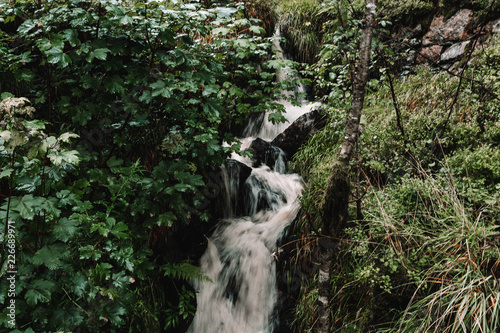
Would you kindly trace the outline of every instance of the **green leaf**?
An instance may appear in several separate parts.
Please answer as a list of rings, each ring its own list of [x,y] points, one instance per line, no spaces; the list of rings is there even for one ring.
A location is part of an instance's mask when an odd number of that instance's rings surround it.
[[[206,114],[206,115],[210,122],[216,123],[220,123],[221,120],[220,117],[219,109],[221,108],[221,105],[213,102],[209,100],[203,106],[203,110]]]
[[[234,47],[246,48],[250,48],[253,44],[254,43],[251,43],[249,39],[241,38],[237,39],[234,39],[233,41]]]
[[[151,89],[152,87],[151,96],[154,97],[161,96],[166,98],[170,98],[172,94],[171,88],[167,86],[165,82],[161,80],[158,80],[150,85]]]
[[[101,222],[97,223],[95,223],[91,225],[90,231],[93,232],[97,231],[101,236],[108,237],[109,231],[110,233],[110,229],[108,226]]]
[[[99,79],[89,75],[86,75],[81,78],[81,80],[83,88],[87,89],[91,88],[98,89],[101,83],[101,82]]]
[[[10,176],[14,170],[10,168],[6,169],[4,169],[0,174],[0,179],[6,177],[10,177]]]
[[[220,27],[212,30],[212,34],[217,35],[222,35],[224,36],[230,33],[232,30],[228,28],[224,27]]]
[[[66,142],[66,143],[70,141],[71,138],[78,138],[79,136],[79,135],[69,132],[67,132],[60,135],[57,140],[59,141]]]
[[[65,39],[65,40],[69,42],[72,47],[77,46],[81,44],[80,40],[78,38],[78,34],[77,30],[73,29],[67,29],[63,31],[63,35]]]
[[[70,254],[70,250],[68,246],[64,244],[56,244],[50,245],[45,246],[36,252],[32,259],[32,261],[35,266],[39,266],[44,265],[50,270],[54,270],[60,268],[62,259],[67,258]]]
[[[124,271],[123,270],[121,271],[112,275],[113,285],[117,288],[123,288],[130,284],[131,278],[130,276],[126,275]]]
[[[25,299],[28,305],[33,306],[37,305],[38,302],[45,303],[49,302],[51,299],[51,292],[55,285],[53,282],[46,280],[39,279],[34,281],[34,282],[30,284],[31,288],[27,291],[25,295]]]
[[[250,31],[255,33],[256,34],[265,34],[265,29],[259,26],[250,26],[249,29]]]
[[[112,267],[114,266],[109,263],[104,262],[96,265],[96,267],[90,271],[90,278],[96,283],[100,283],[109,280],[111,276],[111,271],[110,271]]]
[[[213,84],[208,84],[210,85],[205,85],[203,91],[202,95],[205,96],[210,96],[211,94],[215,94],[219,91],[220,87],[217,85]]]
[[[53,234],[56,239],[62,241],[62,242],[66,242],[73,237],[78,230],[79,228],[79,222],[76,220],[70,220],[66,218],[62,218],[54,228],[53,230]]]
[[[34,21],[30,19],[26,19],[18,28],[17,31],[22,34],[25,34],[32,30],[35,26],[36,25]]]
[[[177,218],[174,214],[173,212],[168,212],[158,216],[157,226],[166,226],[170,227],[172,226],[174,221],[178,219]]]
[[[35,212],[32,207],[33,195],[29,194],[20,199],[18,198],[12,201],[11,209],[18,212],[21,217],[28,220],[32,220],[34,218]]]
[[[107,53],[108,53],[111,51],[107,48],[100,48],[96,49],[92,52],[91,53],[94,57],[100,60],[106,60],[107,58]]]
[[[111,156],[107,161],[106,163],[108,167],[112,168],[122,166],[124,161],[122,159],[118,159],[114,156]]]
[[[210,281],[210,279],[202,274],[201,269],[198,267],[193,265],[188,262],[183,262],[179,263],[168,263],[160,267],[164,272],[164,276],[168,276],[176,279],[188,281],[196,279],[204,281]]]
[[[51,151],[47,156],[51,161],[54,165],[59,165],[63,162],[65,162],[71,164],[78,164],[79,160],[78,153],[79,155],[78,151],[74,150],[69,151],[65,150],[61,151],[57,151],[51,150]]]
[[[62,48],[54,47],[52,47],[52,48],[46,51],[45,53],[47,57],[47,61],[50,63],[55,64],[59,64],[63,67],[65,67],[71,63],[72,61],[70,56],[64,53]]]
[[[67,328],[76,327],[82,323],[84,319],[82,315],[82,310],[76,307],[67,307],[63,308],[57,307],[56,309],[52,309],[52,314],[50,318],[51,324],[57,327],[63,327]]]
[[[122,325],[124,321],[122,317],[121,316],[125,315],[126,311],[124,307],[122,306],[117,302],[113,302],[109,304],[104,308],[103,315],[100,319],[106,318],[114,325],[118,326]]]
[[[116,75],[111,76],[113,77],[108,77],[104,79],[103,84],[104,88],[108,91],[112,93],[123,94],[125,93],[125,88],[123,79],[120,76]]]
[[[101,251],[97,249],[92,245],[87,245],[79,248],[80,255],[79,258],[82,259],[89,259],[98,260],[100,259],[102,255],[102,251]]]
[[[127,231],[129,230],[128,226],[124,223],[122,222],[120,222],[113,226],[113,227],[111,230],[111,234],[120,239],[126,239],[130,238],[130,235],[123,231]]]

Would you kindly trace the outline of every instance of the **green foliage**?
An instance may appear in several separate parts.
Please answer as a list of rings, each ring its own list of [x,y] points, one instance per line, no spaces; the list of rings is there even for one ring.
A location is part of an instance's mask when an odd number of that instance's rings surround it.
[[[378,2],[378,6],[379,16],[394,22],[412,23],[407,21],[412,20],[431,14],[436,5],[436,1],[426,0],[394,1],[383,0]]]
[[[322,17],[323,27],[322,43],[318,55],[318,61],[310,66],[310,70],[313,74],[311,78],[315,91],[316,96],[331,105],[348,110],[352,91],[352,80],[356,66],[358,46],[361,32],[362,21],[359,18],[364,9],[363,3],[357,2],[352,3],[344,0],[334,0],[323,3],[319,13]],[[385,26],[388,22],[382,21],[381,23]]]
[[[392,280],[407,279],[408,283],[405,288],[409,288],[412,293],[405,310],[401,309],[399,320],[393,331],[408,331],[421,332],[429,330],[447,332],[456,330],[458,326],[465,331],[489,331],[496,323],[498,314],[494,308],[498,287],[493,278],[491,267],[498,263],[498,249],[494,241],[497,227],[489,215],[473,210],[467,203],[459,199],[464,194],[457,192],[451,179],[430,176],[424,180],[408,179],[400,185],[388,188],[383,194],[377,193],[377,201],[373,207],[379,206],[373,213],[380,221],[379,226],[371,224],[361,228],[370,230],[367,241],[378,244],[377,249],[371,253],[372,260],[384,263],[386,258],[396,262],[398,270],[394,272],[388,271]],[[388,257],[383,248],[391,248],[398,256]]]
[[[292,168],[301,175],[308,184],[308,187],[302,192],[301,205],[304,209],[314,217],[314,224],[316,228],[320,227],[317,213],[320,211],[319,202],[318,198],[321,198],[327,185],[327,179],[330,174],[335,157],[339,152],[341,143],[345,132],[344,121],[346,115],[345,111],[334,107],[330,107],[322,110],[327,116],[329,120],[324,130],[317,131],[311,136],[306,144],[302,146],[295,155],[291,165]],[[305,220],[300,220],[298,224],[305,223]],[[309,167],[314,164],[314,168]]]
[[[393,79],[394,101],[388,79],[390,68],[372,68],[363,113],[359,160],[352,164],[352,189],[349,226],[343,239],[339,240],[338,255],[333,269],[331,297],[333,330],[340,332],[419,332],[494,331],[498,321],[497,296],[499,292],[496,281],[499,252],[496,237],[500,217],[498,190],[499,152],[497,70],[498,39],[493,38],[485,48],[476,50],[464,77],[473,77],[475,81],[463,80],[424,66],[414,68],[414,74]],[[355,37],[355,30],[335,29],[325,36],[319,62],[312,67],[316,72],[312,79],[317,87],[317,95],[324,96],[331,114],[330,123],[302,147],[294,157],[293,166],[309,182],[301,199],[303,212],[295,227],[296,247],[293,259],[300,266],[309,261],[316,262],[315,252],[319,242],[318,205],[343,135],[345,113],[350,104],[350,64],[355,63],[356,44],[353,38],[350,52],[342,42]],[[315,291],[314,283],[303,283],[300,292],[300,298],[295,308],[296,322],[301,331],[315,331],[315,324],[306,320],[312,310],[307,295]],[[357,222],[354,203],[359,199],[364,217]],[[374,46],[386,48],[377,41]],[[316,279],[309,274],[304,279]],[[344,55],[353,54],[351,60]],[[459,87],[458,99],[454,100]],[[355,183],[359,173],[359,183]]]
[[[181,291],[178,292],[179,297],[179,301],[176,307],[170,303],[170,305],[166,312],[166,320],[165,329],[169,329],[177,326],[181,318],[185,319],[190,316],[194,316],[196,309],[193,303],[195,296],[193,292],[188,290],[183,286]]]
[[[293,325],[298,331],[303,332],[314,332],[314,322],[317,317],[317,311],[318,293],[317,289],[313,286],[308,285],[302,287],[300,291],[301,292],[299,300],[295,309]]]
[[[324,19],[320,13],[321,7],[320,1],[312,0],[292,0],[281,2],[277,6],[276,10],[282,34],[286,37],[289,44],[285,44],[285,50],[292,54],[293,58],[301,62],[313,63],[320,47],[322,34],[322,23]]]
[[[164,271],[164,276],[170,276],[175,279],[182,280],[191,281],[196,280],[209,281],[210,279],[206,276],[201,273],[200,268],[191,264],[187,262],[177,264],[167,263],[160,268]]]
[[[0,206],[0,227],[5,228],[9,220],[16,223],[16,257],[18,268],[16,289],[17,327],[35,327],[39,330],[93,332],[174,328],[194,315],[194,293],[186,288],[187,279],[204,278],[194,266],[170,258],[164,245],[175,231],[189,224],[203,223],[211,218],[195,193],[204,186],[210,166],[219,165],[239,143],[229,147],[221,143],[236,141],[230,133],[237,130],[251,113],[271,111],[272,118],[279,121],[284,108],[275,101],[282,97],[281,89],[291,83],[275,83],[271,39],[265,37],[260,21],[246,16],[243,7],[152,1],[119,2],[70,0],[63,2],[0,1],[0,84],[2,117],[0,124],[0,184],[2,199]],[[170,295],[161,285],[180,282],[177,295]],[[9,328],[5,309],[0,318],[1,327]],[[0,303],[5,306],[7,289],[2,285]],[[2,232],[0,240],[5,245],[8,240]],[[6,252],[2,252],[2,264],[6,262]]]

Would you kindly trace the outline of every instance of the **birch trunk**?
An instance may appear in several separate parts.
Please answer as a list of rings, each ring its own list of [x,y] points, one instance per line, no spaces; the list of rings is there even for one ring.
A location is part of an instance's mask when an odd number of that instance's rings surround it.
[[[349,161],[352,155],[359,133],[359,127],[370,63],[371,43],[375,21],[377,0],[366,0],[364,22],[364,26],[361,37],[358,66],[353,86],[353,97],[346,125],[346,132],[337,161],[333,166],[324,195],[321,208],[324,236],[338,239],[342,236],[348,217],[348,203],[350,190],[349,175]],[[318,333],[329,333],[331,328],[330,300],[331,280],[331,272],[335,248],[331,246],[320,246],[320,266],[318,280],[318,317],[319,324]]]

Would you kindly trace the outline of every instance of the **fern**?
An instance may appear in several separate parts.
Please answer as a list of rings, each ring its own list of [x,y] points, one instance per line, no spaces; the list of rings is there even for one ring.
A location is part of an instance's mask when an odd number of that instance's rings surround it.
[[[172,278],[182,280],[189,281],[194,280],[207,281],[212,282],[210,278],[202,273],[200,268],[193,265],[186,261],[179,263],[168,263],[160,267],[164,272],[164,276],[168,276]]]

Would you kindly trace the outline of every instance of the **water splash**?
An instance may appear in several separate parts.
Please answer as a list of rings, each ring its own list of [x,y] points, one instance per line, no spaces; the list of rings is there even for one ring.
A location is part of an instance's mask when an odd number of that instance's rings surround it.
[[[281,133],[292,123],[302,115],[310,111],[321,104],[318,102],[310,102],[305,98],[299,98],[300,105],[293,105],[289,98],[292,97],[296,97],[305,92],[305,86],[301,83],[292,91],[283,91],[282,94],[286,97],[277,101],[284,106],[286,111],[285,115],[284,115],[287,121],[284,123],[274,124],[270,121],[268,119],[270,112],[264,113],[264,118],[262,122],[253,122],[247,125],[247,126],[243,133],[243,137],[258,137],[271,142],[277,135]],[[295,72],[291,71],[289,67],[285,66],[278,69],[276,76],[278,81],[286,81],[300,78]],[[278,59],[285,59],[280,43],[280,29],[278,27],[274,35],[273,49]]]
[[[295,219],[300,207],[298,199],[304,185],[301,177],[295,174],[285,174],[285,161],[278,149],[272,157],[274,162],[273,169],[266,165],[253,167],[254,161],[233,152],[232,158],[253,168],[244,184],[240,184],[236,172],[224,172],[223,178],[226,190],[226,218],[219,223],[209,240],[207,250],[200,260],[201,270],[213,281],[197,281],[194,286],[199,292],[197,296],[197,313],[187,333],[272,333],[277,324],[276,305],[277,300],[276,279],[276,263],[277,243],[282,237],[288,225]],[[288,123],[275,125],[268,121],[266,113],[264,121],[250,122],[245,132],[248,137],[240,140],[242,150],[250,147],[256,137],[269,141],[273,139],[301,115],[311,110],[314,105],[292,106],[290,102],[283,100],[279,102],[285,106]],[[239,198],[241,186],[244,186],[243,203],[246,216],[235,218],[235,207]],[[277,42],[278,54],[282,54],[281,48]],[[278,73],[278,78],[286,74]]]

